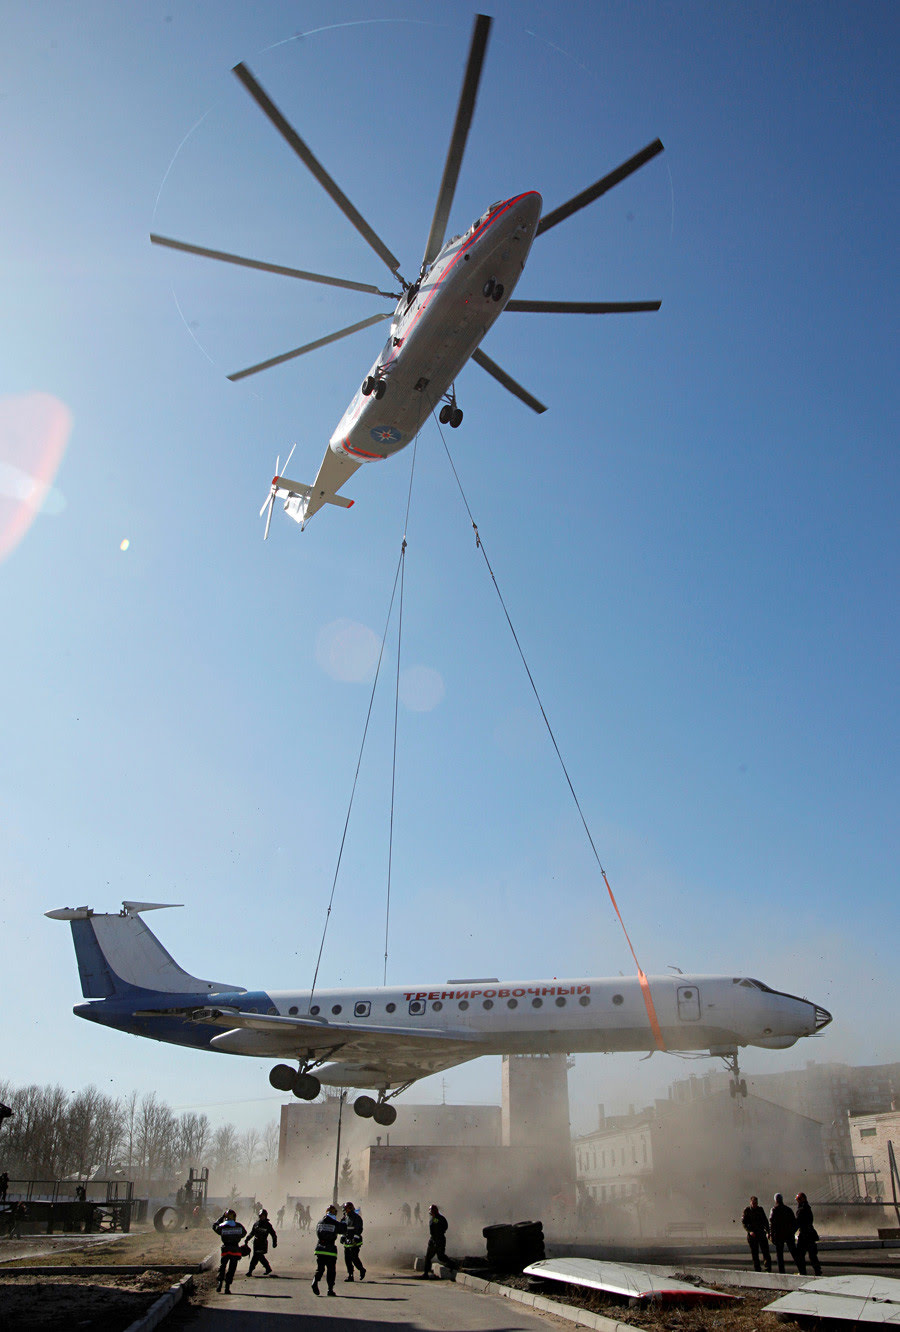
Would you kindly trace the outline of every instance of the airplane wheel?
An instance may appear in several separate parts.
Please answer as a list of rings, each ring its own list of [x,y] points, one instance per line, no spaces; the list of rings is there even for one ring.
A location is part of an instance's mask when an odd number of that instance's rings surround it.
[[[492,294],[494,301],[498,301],[502,298],[504,291],[504,287],[502,283],[498,283],[494,286]]]
[[[448,424],[451,419],[453,408],[448,404],[444,404],[440,410],[439,415],[439,420],[441,424]]]
[[[741,1097],[747,1097],[747,1090],[746,1081],[742,1078],[739,1084],[739,1093]]]
[[[463,417],[463,411],[458,408],[452,410],[450,418],[450,427],[456,429],[462,423]]]
[[[737,1086],[736,1081],[732,1080],[729,1085],[730,1093],[731,1097],[735,1098],[737,1094]]]
[[[372,393],[376,386],[376,382],[372,377],[367,376],[362,383],[361,390],[364,396],[368,396]]]
[[[292,1088],[294,1080],[297,1075],[292,1067],[286,1064],[279,1064],[272,1068],[269,1075],[270,1084],[275,1088],[282,1091],[288,1091]]]
[[[392,1125],[396,1121],[397,1115],[397,1111],[395,1107],[386,1103],[377,1104],[374,1111],[373,1116],[374,1121],[381,1126],[387,1127]]]
[[[483,295],[487,298],[491,297],[495,290],[495,285],[494,281],[491,277],[485,283],[483,287]],[[502,286],[501,291],[502,293]]]
[[[321,1085],[318,1079],[312,1075],[300,1073],[295,1076],[292,1085],[293,1094],[299,1099],[309,1101],[314,1100],[321,1090]]]
[[[356,1100],[353,1107],[356,1114],[363,1118],[374,1118],[377,1107],[376,1101],[371,1097],[367,1095],[361,1095]]]
[[[376,385],[373,391],[376,399],[380,400],[384,397],[386,390],[386,382],[383,380],[379,380]]]

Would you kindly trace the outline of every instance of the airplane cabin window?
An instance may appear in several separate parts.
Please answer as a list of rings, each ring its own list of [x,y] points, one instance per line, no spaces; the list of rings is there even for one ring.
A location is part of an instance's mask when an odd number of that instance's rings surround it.
[[[337,1004],[332,1007],[332,1014],[337,1015],[341,1013],[342,1009],[342,1005]]]
[[[584,1007],[588,1006],[590,1003],[590,997],[586,995],[582,995],[579,999],[579,1004]]]
[[[422,1014],[425,1010],[425,1002],[418,1000],[414,1000],[409,1003],[409,1013],[412,1015],[417,1015]]]
[[[396,1008],[396,1004],[394,1002],[390,1002],[386,1004],[386,1012],[391,1013],[395,1012]]]
[[[370,1001],[358,1001],[354,1006],[354,1015],[357,1017],[367,1017],[370,1015],[371,1005]]]
[[[319,1015],[320,1011],[320,1005],[313,1005],[309,1011],[311,1015],[315,1016]]]
[[[532,1000],[532,1007],[536,1008],[540,1008],[542,1005],[542,998],[537,997]]]
[[[620,994],[615,994],[612,998],[613,1004],[619,1006],[623,1004],[624,1000],[623,996]]]
[[[277,1010],[274,1006],[270,1006],[267,1010],[267,1015],[277,1015]]]
[[[432,1007],[434,1011],[440,1011],[443,1006],[442,1001],[437,1000],[432,1003]]]
[[[556,998],[555,1002],[557,1007],[561,1007],[565,1006],[566,1002],[566,998],[561,996]]]
[[[295,1005],[289,1008],[289,1015],[293,1016],[298,1014],[298,1007]]]
[[[485,1010],[489,1010],[493,1008],[493,1001],[489,999],[485,999],[483,1002],[483,1007]]]
[[[508,1008],[513,1009],[517,1008],[518,1003],[517,999],[511,997],[507,1002]]]
[[[463,1011],[467,1010],[469,1007],[469,1002],[466,1000],[461,1000],[458,1005],[460,1010]]]

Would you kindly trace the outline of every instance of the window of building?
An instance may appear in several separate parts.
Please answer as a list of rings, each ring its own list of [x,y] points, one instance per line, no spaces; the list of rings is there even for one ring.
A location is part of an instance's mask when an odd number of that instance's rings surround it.
[[[877,1128],[865,1128],[860,1130],[859,1138],[871,1138],[877,1136]]]

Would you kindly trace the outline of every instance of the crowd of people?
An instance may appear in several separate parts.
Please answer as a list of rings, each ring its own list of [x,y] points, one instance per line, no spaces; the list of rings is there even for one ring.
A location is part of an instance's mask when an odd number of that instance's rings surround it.
[[[366,1269],[361,1259],[363,1239],[363,1219],[360,1211],[351,1201],[345,1203],[339,1216],[337,1204],[330,1204],[316,1226],[316,1269],[311,1289],[317,1296],[321,1294],[320,1285],[324,1277],[327,1296],[335,1296],[339,1243],[342,1248],[346,1267],[346,1283],[365,1280]],[[263,1207],[249,1230],[238,1219],[234,1209],[227,1209],[212,1227],[221,1240],[220,1263],[217,1276],[216,1291],[230,1293],[240,1259],[250,1257],[247,1277],[251,1276],[258,1264],[267,1276],[276,1276],[267,1257],[270,1240],[273,1250],[278,1246],[278,1235]],[[431,1278],[434,1259],[450,1266],[446,1253],[447,1221],[435,1203],[429,1207],[429,1237],[421,1279]],[[298,1201],[295,1205],[295,1224],[303,1231],[311,1227],[310,1209]],[[278,1223],[282,1224],[286,1208],[282,1206],[277,1213]],[[417,1203],[414,1211],[418,1221],[422,1215]],[[405,1204],[407,1223],[412,1210]]]
[[[807,1274],[807,1259],[817,1277],[821,1275],[817,1246],[819,1237],[814,1225],[813,1213],[805,1193],[801,1192],[796,1195],[797,1212],[784,1202],[782,1193],[774,1194],[774,1204],[768,1217],[754,1194],[742,1213],[742,1225],[746,1232],[754,1269],[771,1272],[772,1265],[769,1241],[774,1244],[778,1273],[785,1273],[784,1254],[786,1248],[800,1275]]]

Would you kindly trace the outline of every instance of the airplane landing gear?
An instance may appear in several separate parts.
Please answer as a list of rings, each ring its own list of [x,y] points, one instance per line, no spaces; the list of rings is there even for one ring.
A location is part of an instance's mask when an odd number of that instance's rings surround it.
[[[379,1126],[390,1127],[397,1119],[397,1109],[388,1103],[387,1093],[381,1092],[377,1101],[373,1097],[363,1094],[356,1099],[353,1106],[355,1114],[363,1118],[372,1118]],[[401,1088],[392,1095],[396,1095],[406,1088]]]
[[[746,1082],[740,1075],[738,1056],[739,1051],[735,1050],[729,1054],[721,1056],[732,1075],[730,1083],[730,1094],[733,1099],[739,1097],[744,1098],[748,1095]]]
[[[383,398],[386,391],[386,383],[384,379],[379,377],[367,376],[364,380],[361,386],[361,391],[364,396],[374,395],[375,398],[379,400]]]
[[[321,1084],[318,1078],[309,1073],[302,1067],[297,1072],[288,1064],[279,1064],[272,1068],[269,1075],[270,1084],[279,1091],[291,1091],[299,1099],[310,1101],[315,1099],[321,1091]]]

